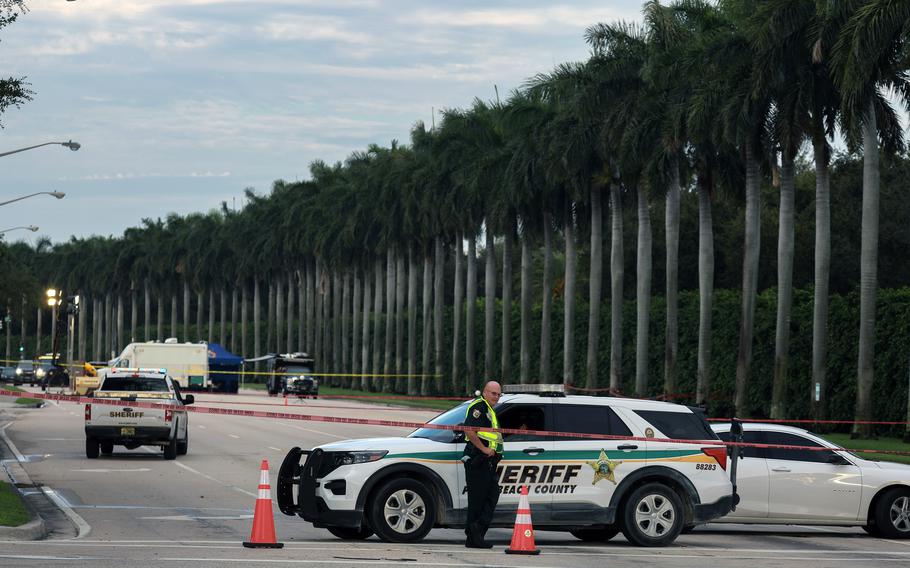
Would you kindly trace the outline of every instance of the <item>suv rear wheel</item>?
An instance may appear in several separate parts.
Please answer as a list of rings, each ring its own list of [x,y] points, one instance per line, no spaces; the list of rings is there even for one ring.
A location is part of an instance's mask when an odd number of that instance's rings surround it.
[[[373,504],[370,514],[370,525],[382,541],[389,542],[415,542],[423,539],[433,526],[436,516],[436,503],[432,491],[422,482],[408,478],[399,478],[388,481],[379,488],[374,495]]]
[[[684,507],[681,499],[672,489],[662,483],[648,483],[637,488],[629,496],[625,504],[622,515],[622,532],[629,541],[640,546],[664,546],[673,542],[682,530],[684,522]]]

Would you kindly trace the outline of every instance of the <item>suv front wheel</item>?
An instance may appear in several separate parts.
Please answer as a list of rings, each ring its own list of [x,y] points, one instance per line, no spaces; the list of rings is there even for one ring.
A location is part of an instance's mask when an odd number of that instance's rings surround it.
[[[640,546],[664,546],[673,542],[681,532],[684,522],[684,507],[681,499],[672,489],[662,483],[648,483],[634,490],[628,498],[623,511],[622,532],[629,541]]]
[[[436,519],[436,504],[432,491],[421,482],[410,478],[398,478],[386,482],[375,492],[370,517],[370,525],[382,541],[403,543],[420,541],[431,529]]]

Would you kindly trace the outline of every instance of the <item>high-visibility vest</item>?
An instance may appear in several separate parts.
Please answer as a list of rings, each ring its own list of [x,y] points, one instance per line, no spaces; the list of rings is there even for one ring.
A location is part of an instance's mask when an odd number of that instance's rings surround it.
[[[494,451],[500,451],[503,445],[502,435],[498,432],[477,431],[478,437],[487,442],[489,447]],[[482,400],[489,410],[489,414],[492,428],[497,429],[499,428],[498,420],[495,411],[485,398],[479,397],[476,401],[467,407],[466,414],[466,420],[471,409],[475,406],[476,403]]]

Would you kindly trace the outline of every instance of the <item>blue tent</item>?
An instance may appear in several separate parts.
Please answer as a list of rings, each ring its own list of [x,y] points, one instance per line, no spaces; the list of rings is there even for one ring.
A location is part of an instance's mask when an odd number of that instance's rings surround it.
[[[238,391],[239,377],[243,362],[243,358],[232,353],[218,343],[208,343],[209,376],[216,391],[236,393]]]

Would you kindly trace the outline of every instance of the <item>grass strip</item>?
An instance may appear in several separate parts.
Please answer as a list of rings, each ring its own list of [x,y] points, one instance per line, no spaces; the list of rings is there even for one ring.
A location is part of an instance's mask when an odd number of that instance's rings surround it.
[[[19,493],[14,488],[4,481],[0,481],[0,526],[19,526],[29,521],[29,515]]]
[[[389,399],[385,398],[390,393],[385,393],[348,389],[337,387],[332,387],[321,385],[319,388],[319,396],[329,398],[333,395],[348,396],[362,396],[366,398],[357,400],[365,403],[420,408],[436,410],[447,410],[457,405],[458,401],[440,400],[422,400],[418,398],[412,399]],[[263,383],[245,383],[243,388],[260,391],[264,391],[267,386]],[[369,400],[369,398],[374,398],[377,400]]]
[[[910,444],[904,442],[898,438],[860,439],[851,439],[849,434],[834,433],[823,435],[826,439],[845,448],[853,449],[897,451],[910,452]],[[864,459],[878,461],[886,461],[899,463],[910,464],[910,455],[902,455],[867,453],[863,452],[856,454]]]

